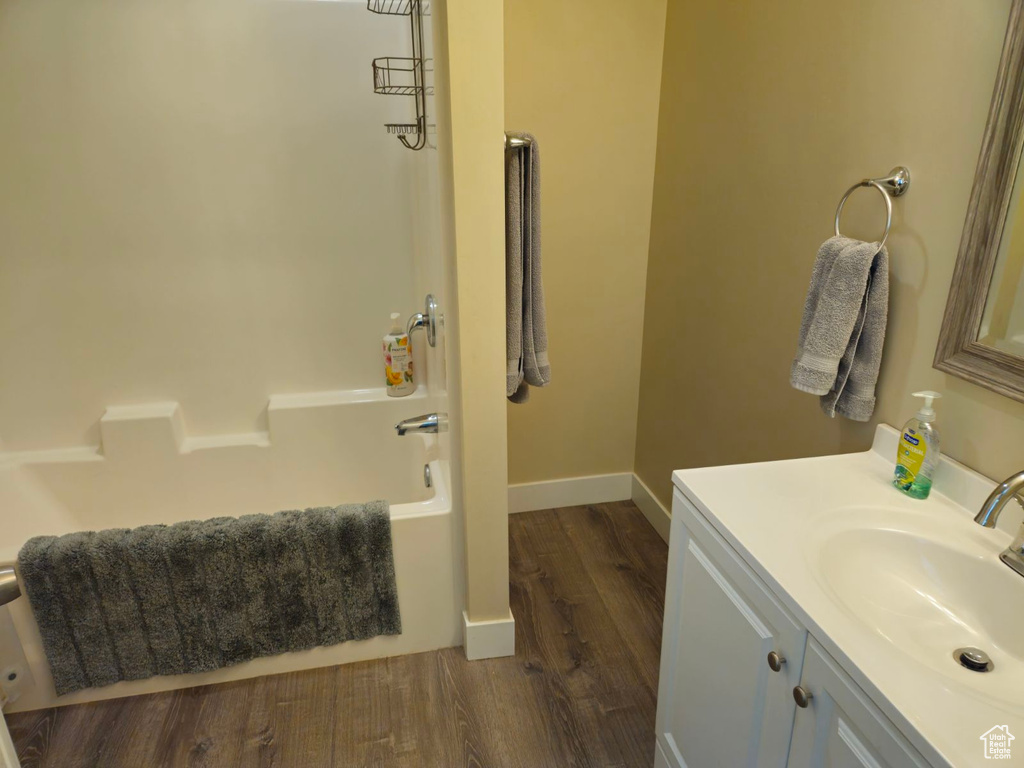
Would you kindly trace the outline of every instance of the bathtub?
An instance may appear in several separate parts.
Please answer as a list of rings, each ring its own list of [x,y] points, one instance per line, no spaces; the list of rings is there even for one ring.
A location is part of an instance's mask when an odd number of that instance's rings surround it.
[[[267,406],[264,431],[235,435],[189,436],[185,412],[178,403],[155,403],[108,408],[100,422],[100,445],[27,452],[0,452],[0,501],[9,525],[0,543],[0,563],[13,563],[22,544],[32,536],[255,513],[382,499],[390,501],[395,564],[403,633],[259,659],[201,674],[156,677],[56,696],[36,625],[25,595],[0,610],[0,679],[16,678],[3,686],[11,701],[4,710],[13,712],[155,692],[461,645],[461,545],[454,518],[443,435],[396,435],[393,426],[400,419],[444,408],[444,400],[418,392],[406,398],[388,398],[383,389],[274,395]],[[425,484],[425,468],[429,468],[431,486]]]

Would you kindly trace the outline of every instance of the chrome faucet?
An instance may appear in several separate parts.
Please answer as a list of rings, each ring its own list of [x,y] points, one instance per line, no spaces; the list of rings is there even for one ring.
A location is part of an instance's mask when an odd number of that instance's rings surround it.
[[[427,433],[434,434],[448,431],[448,419],[446,413],[433,413],[414,417],[404,420],[395,425],[398,436],[403,436],[409,433]]]
[[[976,523],[988,528],[994,528],[1000,515],[1007,503],[1014,498],[1024,508],[1024,469],[1004,481],[991,493],[974,519]],[[1001,560],[1020,575],[1024,576],[1024,525],[1012,543],[1000,556]]]

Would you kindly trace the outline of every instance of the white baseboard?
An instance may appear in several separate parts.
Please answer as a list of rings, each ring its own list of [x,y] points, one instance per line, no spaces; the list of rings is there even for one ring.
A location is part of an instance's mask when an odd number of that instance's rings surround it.
[[[659,739],[656,743],[656,748],[654,762],[654,768],[671,768],[671,764],[666,756]]]
[[[611,474],[580,477],[513,485],[509,486],[508,493],[509,513],[515,513],[617,501],[632,500],[663,539],[668,542],[670,529],[670,512],[656,498],[644,482],[632,473]]]
[[[633,473],[610,474],[580,477],[513,485],[509,486],[508,493],[509,513],[515,513],[631,499]]]
[[[663,540],[667,543],[669,539],[671,518],[670,511],[661,504],[646,485],[637,475],[632,475],[632,494],[631,498]]]
[[[467,613],[463,610],[464,626],[464,651],[469,661],[491,658],[513,656],[515,652],[515,627],[514,618],[510,611],[508,617],[504,619],[480,621],[471,621]]]

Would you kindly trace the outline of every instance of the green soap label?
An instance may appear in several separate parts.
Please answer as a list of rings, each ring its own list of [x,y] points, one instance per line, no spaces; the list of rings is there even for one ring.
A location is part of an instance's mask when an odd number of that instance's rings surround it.
[[[897,464],[903,468],[903,478],[907,481],[912,483],[920,471],[926,456],[927,446],[922,436],[913,430],[906,430],[900,438],[897,460]]]

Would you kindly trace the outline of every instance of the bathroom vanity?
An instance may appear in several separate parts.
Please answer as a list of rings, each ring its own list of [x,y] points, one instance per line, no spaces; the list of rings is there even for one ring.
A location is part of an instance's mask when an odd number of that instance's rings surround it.
[[[1008,507],[997,529],[984,529],[972,520],[995,483],[944,457],[929,500],[909,500],[890,485],[898,432],[879,425],[871,452],[675,472],[668,577],[658,704],[655,768],[770,766],[800,768],[937,766],[1024,765],[1024,578],[998,560],[1021,523],[1022,510]]]

